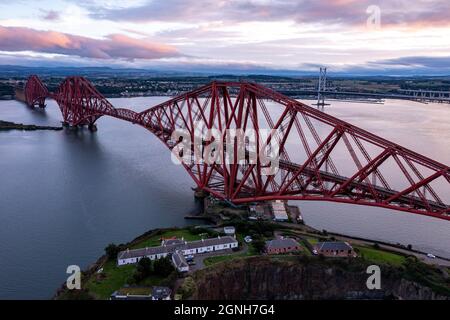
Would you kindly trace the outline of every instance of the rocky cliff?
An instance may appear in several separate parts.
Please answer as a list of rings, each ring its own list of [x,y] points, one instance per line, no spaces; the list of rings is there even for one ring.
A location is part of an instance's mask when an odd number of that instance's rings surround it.
[[[427,287],[404,278],[404,269],[387,266],[381,268],[381,290],[367,290],[366,282],[369,275],[365,272],[369,264],[358,259],[352,260],[328,260],[308,258],[292,257],[285,258],[256,257],[236,260],[216,265],[204,270],[199,271],[193,276],[196,288],[191,299],[233,299],[237,300],[246,299],[273,299],[284,300],[309,299],[449,299],[448,296],[438,294],[428,287]]]

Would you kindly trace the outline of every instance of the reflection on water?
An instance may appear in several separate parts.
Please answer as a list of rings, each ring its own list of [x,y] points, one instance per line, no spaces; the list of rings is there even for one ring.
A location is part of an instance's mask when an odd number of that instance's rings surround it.
[[[98,122],[99,131],[93,135],[88,130],[70,131],[44,131],[26,132],[18,131],[0,132],[0,255],[5,258],[0,259],[0,298],[48,298],[65,278],[66,267],[72,263],[85,267],[99,256],[107,244],[125,242],[151,228],[185,225],[184,215],[195,209],[191,187],[193,183],[182,167],[172,164],[169,153],[161,143],[144,129],[116,119],[103,117]],[[419,249],[450,257],[450,222],[375,208],[318,202],[299,203],[307,223],[320,229],[412,245]],[[424,104],[390,100],[386,105],[375,105],[334,102],[327,112],[444,163],[450,164],[450,105]],[[0,106],[0,119],[28,124],[59,125],[61,118],[58,107],[50,100],[46,110],[32,110],[15,101],[1,101]],[[111,99],[113,105],[139,111],[168,98]]]

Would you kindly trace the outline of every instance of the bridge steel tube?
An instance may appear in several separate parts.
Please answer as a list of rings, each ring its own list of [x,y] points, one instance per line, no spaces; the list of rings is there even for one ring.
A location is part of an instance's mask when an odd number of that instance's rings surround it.
[[[26,104],[44,106],[46,98],[53,98],[58,104],[65,122],[71,126],[86,125],[92,126],[99,117],[107,115],[142,126],[151,132],[172,151],[181,143],[174,140],[173,133],[179,130],[186,130],[192,143],[200,137],[204,150],[213,143],[206,134],[208,130],[215,129],[222,134],[222,143],[227,141],[228,129],[256,130],[258,137],[254,151],[246,147],[246,160],[228,163],[222,153],[220,163],[192,162],[182,162],[183,166],[199,188],[209,192],[215,196],[237,204],[257,201],[288,200],[325,201],[379,207],[450,220],[450,206],[443,201],[450,201],[450,170],[448,166],[304,104],[258,84],[246,82],[213,82],[173,98],[139,113],[128,109],[117,109],[84,77],[67,77],[54,93],[49,92],[38,76],[30,76],[25,86]],[[279,156],[278,171],[266,176],[267,164],[256,156],[256,163],[250,163],[248,158],[266,148],[271,142],[278,142]],[[270,134],[263,140],[259,135],[259,129],[271,129]]]

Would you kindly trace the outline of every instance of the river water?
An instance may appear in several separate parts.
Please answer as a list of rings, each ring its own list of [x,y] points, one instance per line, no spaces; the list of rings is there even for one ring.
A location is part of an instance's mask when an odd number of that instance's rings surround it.
[[[113,118],[103,117],[97,121],[99,131],[93,134],[86,130],[75,132],[65,131],[0,132],[0,299],[49,299],[66,277],[66,267],[74,264],[84,268],[97,259],[107,244],[126,242],[147,230],[159,227],[182,226],[188,224],[182,217],[195,210],[191,179],[182,167],[172,164],[170,154],[154,136],[141,127]],[[316,228],[397,243],[411,244],[418,249],[450,257],[450,222],[382,209],[339,204],[314,202],[299,204],[306,222]],[[388,101],[383,105],[334,102],[327,112],[446,164],[450,163],[450,105],[424,104],[400,101]],[[56,102],[49,101],[46,110],[32,110],[15,101],[0,101],[0,119],[28,124],[59,125],[62,119]],[[163,101],[167,97],[145,97],[147,98],[109,99],[115,107],[125,107],[139,111]]]

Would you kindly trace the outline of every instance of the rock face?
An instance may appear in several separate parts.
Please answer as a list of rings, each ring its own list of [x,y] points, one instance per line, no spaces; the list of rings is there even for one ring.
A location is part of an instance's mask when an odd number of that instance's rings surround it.
[[[406,280],[402,279],[398,270],[390,267],[381,268],[381,290],[369,290],[365,284],[370,275],[366,273],[367,264],[355,261],[335,260],[301,259],[294,257],[287,259],[276,259],[265,257],[257,257],[232,261],[197,272],[194,277],[197,289],[191,299],[204,299],[209,300],[222,299],[231,300],[272,299],[277,300],[322,299],[448,299],[448,297],[436,295],[431,289]]]

